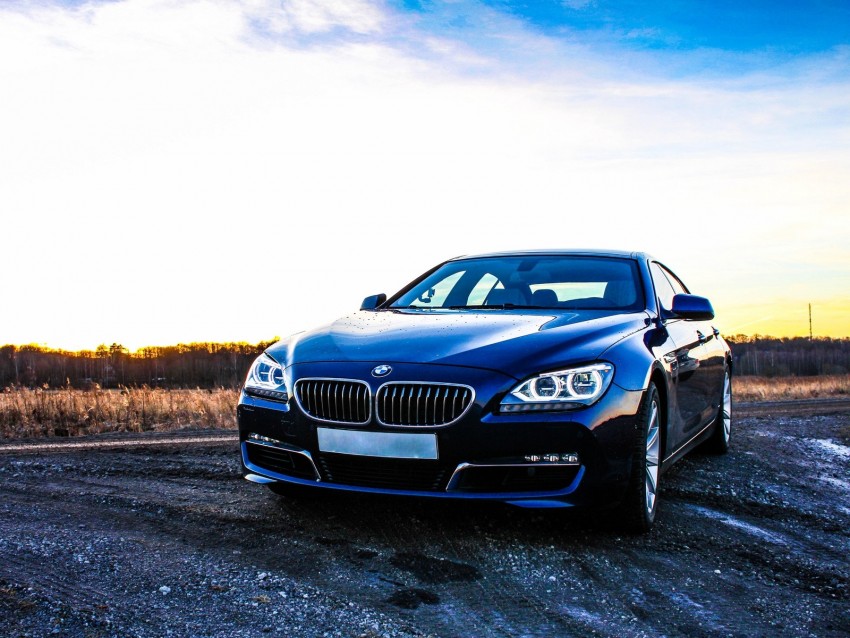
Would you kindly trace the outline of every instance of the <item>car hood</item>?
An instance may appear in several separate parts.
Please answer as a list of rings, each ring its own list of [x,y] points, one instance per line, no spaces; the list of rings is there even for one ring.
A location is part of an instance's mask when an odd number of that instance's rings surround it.
[[[460,366],[494,370],[517,378],[566,365],[596,360],[612,345],[629,335],[646,328],[647,316],[645,312],[627,314],[598,311],[579,311],[566,313],[541,311],[468,311],[379,310],[356,312],[320,328],[296,335],[269,348],[269,354],[287,367],[295,363],[338,362],[411,363]]]

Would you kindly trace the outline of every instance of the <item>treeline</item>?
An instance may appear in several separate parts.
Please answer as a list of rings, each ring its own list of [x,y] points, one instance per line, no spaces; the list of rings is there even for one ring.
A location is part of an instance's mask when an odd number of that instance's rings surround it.
[[[778,338],[758,335],[752,336],[737,335],[727,338],[733,353],[735,375],[776,377],[783,376],[810,376],[846,374],[850,373],[850,338],[841,338],[837,339],[818,337],[811,340],[803,337],[787,338]]]
[[[255,343],[194,343],[163,347],[147,347],[131,353],[120,344],[102,345],[92,351],[65,351],[32,345],[0,347],[0,389],[13,386],[32,387],[38,386],[88,388],[97,385],[103,388],[113,388],[121,386],[180,388],[236,388],[242,383],[253,359],[274,341]],[[727,339],[732,347],[736,375],[774,376],[806,376],[850,374],[850,338],[782,338],[736,335]]]
[[[274,341],[255,343],[194,343],[163,347],[148,347],[132,352],[120,344],[102,345],[95,350],[71,351],[46,348],[35,345],[7,345],[0,347],[0,389],[12,386],[35,387],[40,386],[86,388],[97,386],[108,388],[123,386],[179,388],[212,387],[236,388],[241,384],[253,359]]]

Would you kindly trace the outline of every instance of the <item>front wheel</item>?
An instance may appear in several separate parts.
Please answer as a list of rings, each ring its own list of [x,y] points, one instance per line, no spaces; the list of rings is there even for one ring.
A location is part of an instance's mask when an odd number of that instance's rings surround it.
[[[732,397],[731,376],[729,370],[726,370],[724,377],[722,401],[717,414],[713,427],[712,433],[702,446],[704,451],[713,454],[724,454],[728,451],[731,438],[731,433],[732,421],[731,417],[732,411]]]
[[[661,453],[661,405],[658,390],[652,382],[648,388],[635,425],[635,435],[631,475],[623,506],[626,527],[630,532],[645,533],[652,527],[657,511]]]

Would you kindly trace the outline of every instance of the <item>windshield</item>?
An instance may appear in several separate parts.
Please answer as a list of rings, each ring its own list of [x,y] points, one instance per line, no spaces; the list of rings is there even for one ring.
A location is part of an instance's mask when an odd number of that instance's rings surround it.
[[[509,256],[460,260],[446,263],[419,282],[402,291],[388,307],[433,309],[496,308],[596,309],[639,310],[644,309],[636,262],[629,259],[580,256]]]

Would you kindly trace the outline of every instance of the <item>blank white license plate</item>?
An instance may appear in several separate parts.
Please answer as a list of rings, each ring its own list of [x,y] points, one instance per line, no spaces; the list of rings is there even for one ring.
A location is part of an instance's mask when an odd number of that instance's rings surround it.
[[[436,434],[422,433],[370,432],[317,427],[319,449],[323,452],[388,458],[411,459],[438,459],[437,442]]]

